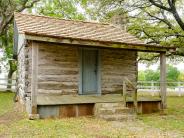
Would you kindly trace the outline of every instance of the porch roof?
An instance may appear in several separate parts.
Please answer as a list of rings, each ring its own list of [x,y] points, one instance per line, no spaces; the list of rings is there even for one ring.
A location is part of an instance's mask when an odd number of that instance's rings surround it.
[[[45,16],[31,15],[19,13],[15,13],[15,30],[17,34],[22,34],[24,35],[26,39],[41,41],[54,42],[71,44],[82,45],[101,47],[113,48],[117,48],[132,49],[142,51],[162,52],[171,49],[175,49],[173,48],[164,46],[156,45],[148,45],[134,36],[124,30],[120,29],[120,28],[110,24],[91,22],[68,20],[49,17]],[[13,46],[17,47],[18,43],[17,41],[17,45],[15,42]]]

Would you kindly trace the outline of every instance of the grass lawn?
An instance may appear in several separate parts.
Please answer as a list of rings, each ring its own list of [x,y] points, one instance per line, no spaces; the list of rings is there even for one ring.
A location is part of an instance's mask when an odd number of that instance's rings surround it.
[[[13,108],[13,96],[14,94],[10,92],[2,92],[4,93],[0,92],[0,116],[6,113],[7,112],[12,110]]]
[[[21,113],[15,108],[13,108],[13,104],[12,100],[13,94],[9,93],[0,93],[0,137],[18,137],[16,138],[29,137],[41,138],[50,137],[73,138],[125,138],[123,137],[134,138],[136,137],[141,138],[143,137],[148,138],[164,138],[171,137],[169,138],[177,137],[179,138],[184,136],[184,97],[168,97],[168,109],[164,115],[159,113],[155,114],[147,115],[139,115],[137,121],[115,122],[109,122],[101,120],[96,119],[93,117],[85,117],[62,119],[57,119],[53,120],[49,119],[43,120],[28,120],[25,116],[25,114]]]
[[[146,115],[140,115],[139,118],[141,120],[143,120],[143,122],[149,125],[151,125],[155,127],[159,128],[163,130],[178,130],[182,132],[184,132],[184,97],[168,97],[167,101],[168,103],[168,108],[165,113],[165,115],[161,115],[157,113],[158,114]]]

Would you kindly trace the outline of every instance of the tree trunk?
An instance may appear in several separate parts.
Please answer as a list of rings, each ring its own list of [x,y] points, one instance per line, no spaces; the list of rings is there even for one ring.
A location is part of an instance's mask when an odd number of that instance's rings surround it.
[[[11,90],[12,86],[12,76],[13,74],[16,70],[14,66],[13,67],[13,62],[11,61],[9,61],[9,70],[8,75],[7,86],[7,90]]]
[[[10,69],[8,73],[8,78],[7,85],[7,89],[10,90],[12,86],[12,76],[14,72],[14,70]]]

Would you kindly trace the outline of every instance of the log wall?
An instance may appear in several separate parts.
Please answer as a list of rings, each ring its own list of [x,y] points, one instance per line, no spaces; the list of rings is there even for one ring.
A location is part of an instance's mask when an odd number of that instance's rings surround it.
[[[65,45],[49,43],[37,42],[32,43],[39,46],[38,53],[38,94],[78,94],[79,84],[79,64],[79,49],[77,46]],[[122,50],[110,49],[100,49],[101,62],[101,86],[102,94],[113,93],[118,93],[122,92],[123,77],[125,76],[133,82],[136,83],[137,75],[137,63],[136,65],[137,52],[135,51]],[[25,93],[30,96],[31,88],[30,90],[31,83],[30,85],[31,73],[31,67],[29,63],[31,63],[31,59],[29,55],[31,55],[31,45],[28,47],[24,47],[20,53],[19,58],[19,66],[22,66],[21,68],[19,67],[19,72],[21,72],[19,76],[19,80],[24,81],[23,85],[24,89],[26,89]],[[27,72],[27,76],[25,73],[23,72]],[[26,57],[24,58],[21,57]]]
[[[102,94],[113,93],[118,93],[122,92],[123,84],[123,77],[127,77],[128,79],[134,83],[136,83],[137,77],[137,65],[136,61],[137,57],[137,53],[136,51],[132,51],[116,49],[104,49],[102,50],[101,51],[101,74]],[[132,91],[130,88],[129,91]]]
[[[49,43],[38,43],[39,47],[38,62],[38,93],[41,94],[76,94],[78,93],[79,63],[79,54],[78,49],[75,45],[75,47],[71,46],[53,44]]]

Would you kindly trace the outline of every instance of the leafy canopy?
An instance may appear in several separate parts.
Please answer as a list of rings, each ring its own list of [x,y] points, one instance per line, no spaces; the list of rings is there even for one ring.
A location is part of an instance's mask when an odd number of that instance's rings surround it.
[[[127,25],[128,31],[144,41],[148,44],[157,44],[169,46],[178,46],[177,53],[170,53],[166,54],[173,59],[173,57],[177,59],[175,55],[184,56],[184,14],[181,13],[184,9],[184,1],[182,0],[173,1],[169,0],[112,0],[90,0],[87,4],[91,6],[85,6],[90,12],[91,18],[100,20],[104,21],[108,21],[112,16],[120,13],[119,11],[124,11],[120,14],[128,15]],[[143,53],[139,54],[140,61],[145,60],[157,60],[159,55],[151,54],[148,56]]]
[[[139,71],[138,76],[138,80],[141,81],[159,81],[160,79],[160,70],[159,68],[156,70],[147,69],[144,71]],[[171,81],[173,82],[178,81],[182,81],[183,79],[182,80],[183,76],[183,73],[182,73],[175,67],[171,65],[167,65],[167,72],[166,77],[167,81]]]

